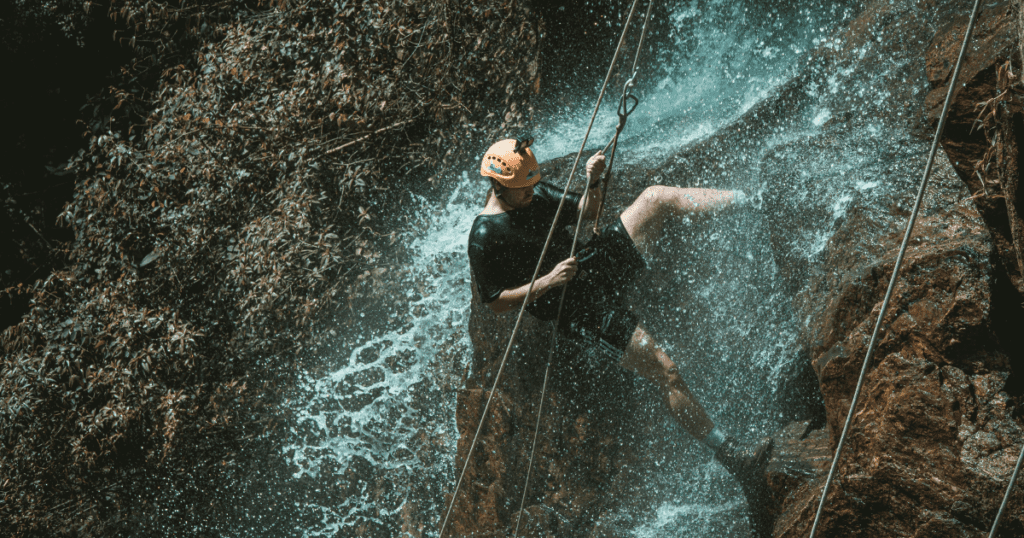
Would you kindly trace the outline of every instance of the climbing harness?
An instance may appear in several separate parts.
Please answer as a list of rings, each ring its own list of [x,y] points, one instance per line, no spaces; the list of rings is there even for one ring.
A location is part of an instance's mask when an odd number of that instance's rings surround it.
[[[890,299],[895,287],[903,260],[926,189],[939,142],[941,138],[953,94],[980,5],[980,0],[976,0],[970,17],[956,65],[953,72],[937,128],[915,202],[895,264],[891,278],[874,328],[848,413],[822,493],[810,533],[809,538],[814,538],[831,484],[853,419],[856,406],[877,341],[883,319],[887,311]]]
[[[631,24],[639,0],[634,0],[615,51],[582,143],[574,161],[565,187],[532,277],[527,290],[526,297],[520,307],[514,327],[491,388],[467,454],[439,532],[439,538],[443,538],[462,483],[469,465],[486,417],[511,350],[520,329],[526,306],[531,298],[543,261],[547,253],[568,194],[577,170],[580,159],[591,131],[626,36],[627,31]],[[565,297],[564,286],[552,335],[552,349],[545,374],[544,389],[547,383],[553,349],[557,339],[557,328]],[[581,217],[577,223],[570,254],[574,255],[581,222]],[[584,189],[584,200],[589,194],[589,183]],[[535,433],[534,448],[537,443]],[[531,451],[531,464],[534,457]],[[515,530],[518,532],[519,521]]]

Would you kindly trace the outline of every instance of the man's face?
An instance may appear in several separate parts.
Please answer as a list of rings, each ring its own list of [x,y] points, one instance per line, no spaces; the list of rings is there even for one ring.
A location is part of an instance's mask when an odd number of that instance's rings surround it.
[[[505,189],[501,199],[508,205],[515,209],[527,207],[532,201],[534,186],[530,186],[521,188],[513,189]]]

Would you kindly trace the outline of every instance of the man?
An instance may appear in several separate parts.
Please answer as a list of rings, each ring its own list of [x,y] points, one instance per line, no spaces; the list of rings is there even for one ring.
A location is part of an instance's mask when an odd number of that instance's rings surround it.
[[[605,157],[599,153],[590,158],[585,168],[591,187],[586,200],[576,193],[568,195],[532,293],[527,297],[528,288],[563,192],[540,182],[539,166],[527,140],[508,140],[497,142],[488,149],[481,164],[481,175],[490,178],[492,187],[483,210],[474,220],[469,239],[469,259],[482,301],[499,314],[527,303],[526,310],[540,320],[553,320],[557,317],[561,286],[568,286],[559,329],[565,335],[588,342],[621,357],[620,366],[634,371],[658,387],[672,416],[685,430],[713,450],[716,459],[745,486],[759,482],[772,445],[770,437],[746,446],[716,427],[678,373],[675,364],[639,324],[636,316],[625,306],[623,296],[629,284],[639,277],[646,264],[641,253],[650,251],[667,219],[691,214],[712,213],[735,202],[740,192],[658,186],[649,187],[615,220],[571,258],[572,227],[581,211],[585,220],[595,219],[603,194],[595,187],[605,167]]]

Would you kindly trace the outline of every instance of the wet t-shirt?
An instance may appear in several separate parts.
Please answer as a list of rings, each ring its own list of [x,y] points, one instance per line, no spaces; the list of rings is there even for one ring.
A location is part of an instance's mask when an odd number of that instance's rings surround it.
[[[529,283],[532,276],[557,210],[562,191],[542,182],[535,185],[532,202],[526,207],[498,214],[477,216],[470,231],[468,250],[471,269],[482,301],[487,304],[497,299],[503,290],[512,289]],[[570,193],[567,197],[538,278],[547,274],[560,262],[569,257],[572,241],[572,227],[577,223],[580,194]],[[550,292],[527,305],[526,310],[542,321],[556,318],[560,294]]]

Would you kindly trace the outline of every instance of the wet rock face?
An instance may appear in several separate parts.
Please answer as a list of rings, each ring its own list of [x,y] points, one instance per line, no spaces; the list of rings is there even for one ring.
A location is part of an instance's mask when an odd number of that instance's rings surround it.
[[[872,81],[855,74],[846,83],[872,88],[864,103],[853,102],[842,93],[811,98],[806,90],[815,75],[803,73],[726,130],[682,150],[659,165],[623,173],[608,210],[617,212],[647,184],[730,187],[730,179],[754,173],[762,184],[761,207],[776,265],[792,297],[805,357],[824,401],[824,418],[791,423],[775,434],[776,448],[767,471],[776,537],[807,537],[897,255],[925,163],[934,121],[957,53],[969,5],[869,2],[846,33],[846,48],[817,50],[810,62],[834,73],[858,62],[893,60],[894,68]],[[974,165],[990,147],[983,135],[969,133],[974,105],[996,89],[997,67],[1015,47],[1006,4],[986,7],[944,141],[879,339],[819,530],[821,536],[984,536],[991,524],[1024,437],[1024,316],[1011,206],[998,209],[998,199],[979,201],[980,182],[970,183]],[[580,385],[561,381],[552,388],[541,432],[570,432],[540,441],[524,521],[533,536],[616,533],[601,517],[611,512],[611,491],[626,490],[635,456],[615,438],[632,428],[613,407],[590,408],[577,402]],[[547,329],[529,318],[517,355],[540,357],[505,372],[493,431],[485,428],[466,496],[483,507],[478,518],[462,513],[459,529],[497,536],[515,524],[547,348]],[[460,459],[464,456],[484,399],[514,320],[498,317],[473,304],[474,373],[459,401]],[[814,134],[782,142],[771,138],[771,130],[814,107],[831,108],[831,116]],[[1024,536],[1024,490],[1018,487],[1004,517],[999,536]],[[1003,179],[1016,177],[1017,133],[1009,120],[999,126],[1007,143],[1000,147]],[[1003,183],[1004,198],[1015,204],[1015,182]],[[569,461],[602,471],[580,474]],[[722,151],[754,139],[743,152]],[[625,402],[627,390],[611,400]],[[945,21],[936,35],[934,21]]]
[[[998,320],[1006,307],[992,261],[993,247],[987,229],[947,167],[938,171],[931,194],[933,213],[918,220],[861,395],[861,399],[819,530],[823,536],[844,535],[896,536],[973,535],[990,526],[1024,436],[1020,414],[1021,386],[1010,379],[1020,360],[1016,339]],[[837,444],[903,234],[896,223],[874,217],[871,207],[853,207],[824,250],[819,264],[809,268],[809,283],[794,303],[805,322],[804,339],[824,397],[828,428],[810,435],[779,434],[790,442],[773,458],[769,479],[780,505],[775,536],[804,536],[809,530],[831,454]],[[1005,527],[1020,529],[1022,498],[1016,495],[1017,513]],[[822,449],[828,454],[822,466]]]
[[[1003,442],[1019,446],[1024,439],[1020,425],[997,412],[1010,396],[1004,390],[1010,362],[992,325],[993,274],[989,259],[991,248],[983,228],[963,226],[954,231],[937,229],[954,218],[952,214],[944,220],[926,219],[916,232],[921,242],[909,250],[900,277],[864,387],[858,412],[837,472],[840,479],[830,496],[821,530],[827,534],[855,531],[878,536],[910,536],[939,517],[948,528],[951,516],[943,515],[953,503],[973,500],[990,522],[1000,497],[998,485],[1008,478],[981,471],[985,466],[971,466],[965,457],[974,450],[968,439],[977,432],[1004,431]],[[826,405],[832,448],[837,444],[893,263],[898,242],[891,239],[890,250],[873,262],[849,268],[829,298],[835,309],[821,314],[809,325],[808,336]],[[977,521],[963,520],[956,528],[982,530]],[[972,389],[977,383],[991,388],[987,393]]]
[[[990,528],[1024,439],[1021,328],[1023,322],[1018,278],[1012,274],[1015,254],[1005,215],[970,197],[982,185],[967,178],[988,147],[968,137],[970,108],[995,85],[996,66],[1014,46],[1007,39],[1006,6],[988,10],[963,75],[968,82],[953,109],[945,155],[940,155],[887,312],[819,530],[821,536],[982,536]],[[809,162],[843,150],[858,152],[872,141],[852,140],[840,130],[826,126],[823,134],[773,151],[763,162],[773,188],[766,195],[777,259],[788,272],[798,318],[804,320],[803,339],[825,400],[827,428],[810,432],[795,424],[777,433],[778,450],[768,471],[778,504],[775,537],[806,536],[812,523],[826,473],[846,417],[867,348],[892,272],[925,156],[921,141],[905,140],[909,151],[892,153],[884,166],[873,168],[870,180],[886,187],[879,197],[867,189],[850,189],[843,212],[832,211],[818,200],[837,200],[836,192],[820,192],[832,182],[800,175]],[[928,77],[937,89],[924,98],[933,114],[937,92],[951,72],[966,21],[953,18],[928,49]],[[1015,492],[1001,526],[1000,536],[1024,536],[1024,493]],[[793,248],[824,229],[832,229],[819,252],[794,252]],[[852,182],[869,180],[861,171],[845,170]],[[810,193],[806,199],[793,200],[792,192]]]
[[[993,247],[988,231],[948,164],[939,163],[925,210],[917,223],[865,383],[858,410],[823,517],[820,535],[927,536],[979,532],[992,521],[1024,434],[1018,411],[1019,387],[1008,381],[1013,370],[1016,341],[997,318],[1005,305],[997,273],[992,263]],[[803,262],[807,283],[793,303],[804,322],[803,338],[825,400],[827,428],[810,433],[784,430],[776,437],[780,446],[768,471],[778,504],[775,536],[805,536],[813,519],[824,478],[839,437],[902,238],[902,219],[906,219],[906,195],[888,208],[875,203],[878,199],[865,195],[853,199],[821,253]],[[895,170],[923,167],[919,157],[908,157],[890,167]],[[778,183],[784,186],[794,178],[790,175]],[[804,144],[828,144],[819,140]]]
[[[633,379],[619,367],[597,368],[585,359],[581,349],[565,341],[555,353],[545,399],[529,488],[521,519],[520,536],[577,536],[601,531],[600,516],[614,509],[616,482],[624,468],[637,461],[630,447],[620,442],[633,431],[628,409],[633,406]],[[521,517],[519,513],[537,417],[538,407],[550,345],[550,323],[540,322],[527,315],[488,412],[452,514],[449,536],[510,537]],[[470,332],[474,347],[472,373],[458,397],[456,420],[460,434],[455,472],[462,469],[515,321],[515,313],[496,315],[480,302],[474,291],[474,300],[471,311]]]
[[[772,491],[775,510],[771,513],[774,523],[774,536],[781,536],[796,532],[797,535],[808,510],[813,514],[816,507],[814,493],[820,477],[827,473],[831,460],[832,453],[826,429],[813,429],[811,421],[792,422],[773,436],[775,441],[773,455],[766,472],[769,487]]]

